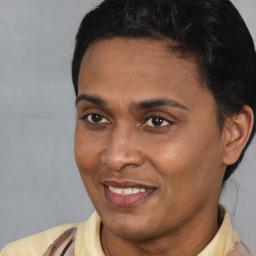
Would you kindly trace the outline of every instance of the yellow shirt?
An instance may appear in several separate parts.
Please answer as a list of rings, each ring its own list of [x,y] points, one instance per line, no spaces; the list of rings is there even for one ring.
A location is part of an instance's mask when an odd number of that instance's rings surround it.
[[[0,254],[0,256],[34,256],[43,255],[54,241],[67,230],[74,227],[77,228],[74,240],[74,248],[76,256],[104,256],[100,241],[100,231],[101,219],[95,211],[86,222],[75,224],[69,224],[56,227],[41,233],[36,234],[7,245]],[[229,214],[225,208],[221,207],[221,209],[223,216],[223,221],[217,233],[213,239],[198,256],[245,256],[250,255],[246,248],[240,240],[232,227]],[[56,254],[44,254],[46,255],[59,255],[58,253]],[[64,254],[66,255],[73,255],[72,254]]]

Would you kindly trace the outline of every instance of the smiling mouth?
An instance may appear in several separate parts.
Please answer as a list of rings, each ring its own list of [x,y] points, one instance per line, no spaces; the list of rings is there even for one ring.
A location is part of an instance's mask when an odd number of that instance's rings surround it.
[[[134,187],[126,188],[117,188],[110,186],[108,187],[110,191],[118,195],[130,195],[134,194],[143,193],[147,190],[144,188],[132,188]]]
[[[115,182],[111,181],[113,182],[104,182],[103,185],[106,199],[113,204],[117,206],[125,207],[126,206],[131,206],[139,203],[143,201],[153,194],[156,190],[156,188],[144,186],[142,185],[130,182],[126,182],[122,183]]]

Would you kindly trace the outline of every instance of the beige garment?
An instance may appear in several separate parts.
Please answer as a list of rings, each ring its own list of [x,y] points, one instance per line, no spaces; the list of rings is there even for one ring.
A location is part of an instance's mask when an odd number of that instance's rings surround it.
[[[62,234],[49,246],[47,250],[43,255],[44,256],[52,256],[56,255],[67,256],[74,256],[75,254],[75,249],[74,251],[75,245],[75,239],[77,230],[78,229],[73,227],[67,230]]]
[[[61,255],[66,256],[104,256],[100,241],[100,231],[101,219],[95,211],[90,218],[86,222],[78,224],[70,224],[56,227],[41,233],[17,241],[6,246],[1,253],[0,256],[36,256],[40,255],[49,256],[57,256]],[[198,256],[246,256],[250,255],[247,249],[239,239],[231,224],[229,215],[227,211],[224,207],[221,207],[221,211],[223,216],[223,221],[220,228],[214,238]]]

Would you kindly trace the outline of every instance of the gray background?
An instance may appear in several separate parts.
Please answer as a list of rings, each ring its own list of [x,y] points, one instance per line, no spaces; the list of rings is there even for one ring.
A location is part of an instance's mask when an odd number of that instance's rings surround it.
[[[74,161],[73,142],[75,119],[74,95],[70,75],[70,67],[76,30],[84,14],[100,1],[90,0],[0,0],[0,175],[0,248],[9,242],[63,223],[84,221],[91,214],[93,207],[88,198],[84,189]],[[239,234],[252,249],[256,249],[256,170],[256,144],[255,139],[245,159],[233,179],[227,185],[222,195],[222,200],[228,207],[231,213],[233,222]],[[233,0],[244,18],[254,38],[256,38],[256,0]]]

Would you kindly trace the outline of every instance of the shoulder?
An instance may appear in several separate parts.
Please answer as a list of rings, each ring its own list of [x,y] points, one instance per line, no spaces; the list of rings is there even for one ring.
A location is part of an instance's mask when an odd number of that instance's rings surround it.
[[[80,226],[84,224],[82,223],[70,223],[72,224],[67,224],[55,227],[40,233],[30,236],[9,244],[4,248],[0,254],[0,256],[26,256],[43,255],[50,245],[52,245],[65,231],[78,228]]]
[[[252,256],[252,255],[249,250],[243,242],[238,240],[238,242],[237,240],[233,247],[227,255],[228,256]]]

